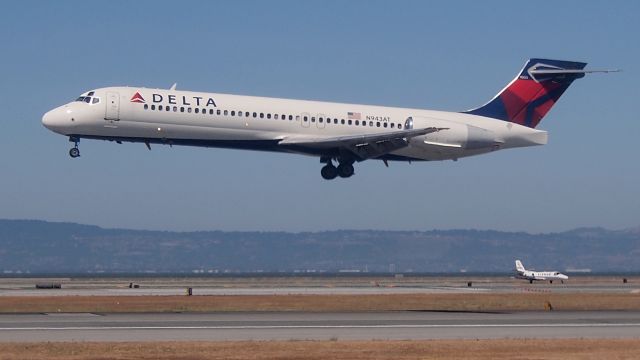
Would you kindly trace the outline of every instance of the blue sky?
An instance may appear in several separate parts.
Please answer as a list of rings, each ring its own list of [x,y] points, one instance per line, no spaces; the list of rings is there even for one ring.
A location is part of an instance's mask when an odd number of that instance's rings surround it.
[[[409,230],[467,228],[550,232],[591,225],[617,229],[640,226],[639,93],[640,24],[640,2],[600,2],[558,1],[550,5],[505,1],[227,1],[138,1],[86,2],[4,1],[0,15],[0,41],[2,48],[0,103],[3,110],[0,135],[0,218],[28,218],[96,224],[107,227],[176,230],[278,230],[293,231],[347,229]],[[591,68],[623,68],[624,73],[593,75],[574,84],[539,126],[551,133],[548,146],[509,150],[453,162],[417,163],[391,163],[387,170],[381,162],[369,161],[356,165],[356,176],[348,180],[322,181],[319,160],[302,156],[218,149],[154,147],[150,152],[143,145],[82,141],[82,158],[69,159],[67,139],[41,127],[42,114],[92,88],[121,85],[167,88],[176,81],[180,89],[459,111],[483,104],[512,79],[529,56],[586,61]]]

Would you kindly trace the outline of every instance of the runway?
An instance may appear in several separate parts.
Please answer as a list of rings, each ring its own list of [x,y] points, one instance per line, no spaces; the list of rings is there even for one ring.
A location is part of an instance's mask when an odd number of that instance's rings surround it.
[[[0,315],[0,341],[133,341],[204,340],[211,341],[234,340],[363,340],[384,339],[395,340],[448,339],[551,338],[640,338],[640,312],[537,312],[491,313],[402,311],[391,312],[310,313],[306,312],[230,313],[91,314],[32,314]]]
[[[526,281],[512,279],[507,276],[501,277],[471,277],[407,277],[403,278],[381,277],[327,277],[309,278],[287,277],[243,278],[42,278],[0,278],[0,296],[158,296],[185,295],[187,288],[192,288],[193,295],[352,295],[399,294],[464,293],[520,293],[524,292],[573,293],[640,293],[640,278],[630,277],[624,284],[621,277],[610,276],[588,277],[575,277],[564,283],[549,284],[545,282],[530,284]],[[36,289],[35,284],[59,284],[62,289]],[[138,288],[128,288],[135,283]]]

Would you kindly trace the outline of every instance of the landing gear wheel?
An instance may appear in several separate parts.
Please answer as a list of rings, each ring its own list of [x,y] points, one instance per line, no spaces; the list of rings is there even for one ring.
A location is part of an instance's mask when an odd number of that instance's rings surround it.
[[[78,148],[76,147],[69,149],[69,154],[72,158],[76,158],[80,156],[80,152]]]
[[[345,163],[347,164],[340,164],[337,169],[338,175],[343,178],[347,178],[352,176],[354,173],[354,168],[352,164]]]
[[[338,169],[337,171],[336,167],[331,164],[327,164],[326,166],[322,167],[321,172],[321,176],[326,180],[331,180],[336,178],[338,174]]]

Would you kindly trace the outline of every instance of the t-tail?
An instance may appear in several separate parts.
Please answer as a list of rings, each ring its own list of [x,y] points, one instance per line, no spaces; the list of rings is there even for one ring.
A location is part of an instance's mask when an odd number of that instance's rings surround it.
[[[515,260],[516,270],[519,272],[524,272],[526,271],[521,261],[519,260]]]
[[[498,119],[523,125],[534,129],[575,79],[583,78],[587,73],[600,72],[614,72],[620,70],[584,70],[587,63],[579,62],[532,58],[528,60],[519,75],[489,102],[481,107],[467,111],[465,113]]]

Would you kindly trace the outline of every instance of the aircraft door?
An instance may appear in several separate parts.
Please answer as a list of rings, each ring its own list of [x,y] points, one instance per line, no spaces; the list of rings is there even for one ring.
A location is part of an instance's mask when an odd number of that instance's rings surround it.
[[[119,94],[114,92],[107,92],[106,97],[106,105],[105,120],[119,120]]]

